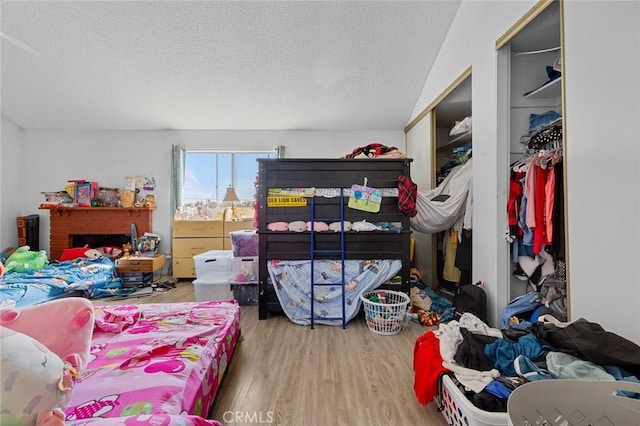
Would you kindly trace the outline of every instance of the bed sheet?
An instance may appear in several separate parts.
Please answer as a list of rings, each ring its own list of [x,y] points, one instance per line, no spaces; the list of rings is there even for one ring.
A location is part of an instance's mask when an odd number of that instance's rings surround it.
[[[290,320],[298,325],[310,325],[311,311],[311,260],[295,260],[291,261],[271,260],[268,264],[268,270],[281,306]],[[345,280],[345,313],[347,322],[353,319],[359,312],[361,301],[359,296],[376,288],[396,275],[403,268],[400,260],[383,259],[381,260],[345,260],[344,268]],[[342,292],[340,284],[317,286],[314,291],[315,301],[314,312],[315,316],[314,323],[330,325],[342,325],[342,321],[322,318],[342,318]],[[342,279],[342,265],[340,260],[314,260],[314,283],[340,283]]]
[[[215,421],[205,420],[240,335],[240,308],[236,301],[208,301],[203,302],[168,303],[108,306],[95,306],[96,320],[91,349],[91,359],[85,370],[77,379],[72,400],[65,412],[67,425],[89,424],[98,419],[110,419],[110,424],[155,424],[159,425],[182,424],[219,424]],[[143,423],[154,417],[155,422]]]
[[[122,278],[118,275],[114,262],[105,256],[96,259],[80,258],[72,260],[48,264],[43,268],[31,273],[6,272],[0,279],[0,307],[24,307],[71,295],[80,295],[90,298],[96,298],[117,295],[122,291],[123,285]]]

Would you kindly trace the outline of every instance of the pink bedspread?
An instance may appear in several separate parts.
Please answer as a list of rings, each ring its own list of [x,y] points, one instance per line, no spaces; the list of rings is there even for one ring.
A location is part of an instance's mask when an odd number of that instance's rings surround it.
[[[92,360],[76,382],[73,398],[65,412],[68,425],[89,424],[101,417],[100,424],[145,425],[220,425],[214,420],[205,420],[240,334],[240,309],[236,301],[210,301],[204,302],[129,305],[96,307],[96,323],[92,343]],[[104,418],[112,418],[108,423]]]

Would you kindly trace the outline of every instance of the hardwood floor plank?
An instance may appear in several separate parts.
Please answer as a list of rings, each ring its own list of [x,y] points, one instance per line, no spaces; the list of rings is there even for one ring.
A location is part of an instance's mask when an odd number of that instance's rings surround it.
[[[339,326],[316,325],[314,329],[294,324],[285,315],[271,315],[267,320],[258,320],[258,306],[241,306],[242,339],[237,347],[210,416],[228,425],[343,425],[347,426],[408,425],[448,425],[433,402],[425,407],[418,403],[413,390],[413,350],[416,339],[430,329],[411,322],[400,333],[390,336],[373,334],[367,327],[363,316],[356,317],[343,329]],[[179,281],[174,289],[164,293],[155,293],[145,297],[126,299],[95,299],[95,305],[114,304],[185,302],[196,300],[191,281]]]

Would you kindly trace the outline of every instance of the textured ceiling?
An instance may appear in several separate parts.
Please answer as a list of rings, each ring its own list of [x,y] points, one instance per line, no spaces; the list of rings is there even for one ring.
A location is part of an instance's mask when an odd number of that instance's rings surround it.
[[[24,129],[299,129],[326,130],[401,129],[406,125],[430,69],[461,1],[345,2],[313,1],[174,1],[1,1],[1,88],[2,114]]]

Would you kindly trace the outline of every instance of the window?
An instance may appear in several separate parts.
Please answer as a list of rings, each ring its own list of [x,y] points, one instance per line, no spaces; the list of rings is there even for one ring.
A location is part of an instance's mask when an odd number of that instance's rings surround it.
[[[276,158],[276,151],[247,152],[192,151],[186,150],[184,160],[184,178],[182,194],[183,206],[183,211],[204,210],[207,217],[218,216],[223,209],[232,204],[224,201],[226,191],[229,186],[233,186],[239,200],[233,203],[233,207],[252,207],[255,199],[255,184],[258,171],[258,158]]]

